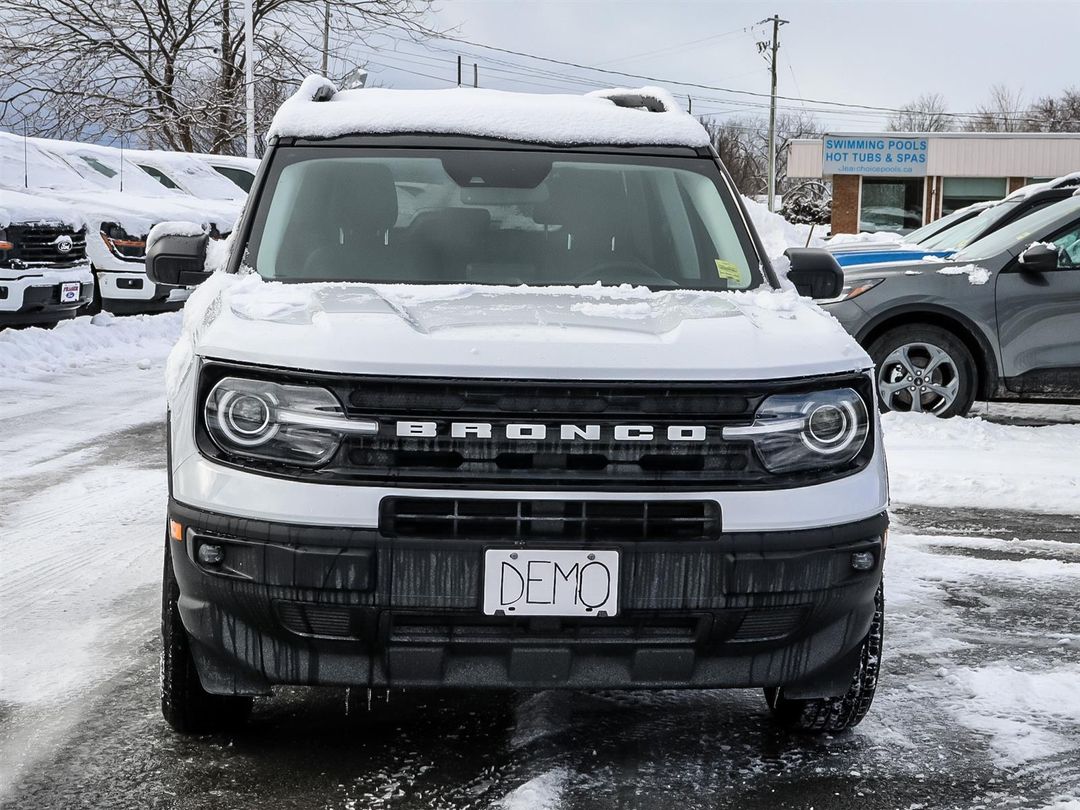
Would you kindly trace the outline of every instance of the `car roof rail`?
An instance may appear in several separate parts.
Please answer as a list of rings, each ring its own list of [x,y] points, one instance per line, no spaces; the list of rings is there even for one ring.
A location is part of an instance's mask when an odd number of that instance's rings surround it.
[[[644,109],[650,112],[667,112],[671,111],[667,101],[658,94],[649,93],[647,89],[637,90],[614,89],[610,90],[597,91],[592,94],[609,100],[619,107],[634,109]]]
[[[321,102],[330,101],[336,93],[336,89],[331,82],[327,81],[319,85],[315,90],[310,99],[314,102]]]

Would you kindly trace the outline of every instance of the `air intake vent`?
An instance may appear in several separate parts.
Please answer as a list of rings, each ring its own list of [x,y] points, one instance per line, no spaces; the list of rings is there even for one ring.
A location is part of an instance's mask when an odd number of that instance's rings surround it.
[[[797,630],[803,623],[806,612],[805,608],[798,607],[754,611],[746,615],[732,639],[734,641],[761,641],[774,640],[788,636]]]
[[[721,532],[720,506],[714,501],[588,501],[387,497],[381,502],[380,529],[382,534],[393,537],[558,539],[587,541],[713,539]]]
[[[346,607],[289,601],[274,602],[279,620],[284,627],[294,633],[307,636],[338,638],[355,638],[359,635],[353,630],[352,611]]]

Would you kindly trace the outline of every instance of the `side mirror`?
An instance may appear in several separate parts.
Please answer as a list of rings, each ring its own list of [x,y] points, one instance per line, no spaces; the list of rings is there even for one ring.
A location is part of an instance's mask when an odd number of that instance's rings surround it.
[[[829,299],[838,297],[842,291],[844,283],[844,275],[834,256],[824,249],[812,248],[788,248],[784,254],[790,261],[788,279],[793,283],[800,295],[807,296],[816,299]]]
[[[196,286],[211,275],[205,268],[208,235],[196,223],[167,222],[156,225],[147,237],[148,244],[145,262],[147,276],[153,283],[170,286]]]
[[[1059,256],[1058,248],[1052,244],[1044,243],[1034,243],[1021,253],[1018,260],[1020,269],[1026,272],[1041,272],[1057,269]]]

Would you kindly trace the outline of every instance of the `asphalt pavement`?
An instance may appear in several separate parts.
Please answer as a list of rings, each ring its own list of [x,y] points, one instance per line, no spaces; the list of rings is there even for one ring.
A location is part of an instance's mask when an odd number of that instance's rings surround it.
[[[199,737],[176,736],[162,721],[158,708],[157,587],[146,581],[110,608],[127,627],[108,676],[54,700],[0,705],[0,745],[7,785],[0,781],[0,806],[7,808],[347,808],[527,808],[681,810],[693,808],[1043,808],[1080,793],[1080,719],[1053,727],[1059,743],[1051,751],[1004,760],[994,748],[994,732],[958,721],[954,679],[942,675],[942,651],[912,641],[919,603],[906,594],[887,619],[885,671],[875,704],[863,725],[844,734],[816,737],[785,733],[770,723],[760,691],[468,693],[443,694],[285,689],[256,703],[251,722],[237,733]],[[962,585],[907,571],[904,577],[948,590],[939,627],[955,644],[954,660],[970,665],[999,660],[1080,664],[1080,631],[1066,585],[1045,585],[1036,578],[987,577]],[[1005,546],[963,542],[965,537],[1051,541],[1038,556],[1050,561],[1080,563],[1080,535],[1073,517],[1012,512],[904,507],[894,509],[894,534],[943,538],[928,549],[947,566],[978,559],[1002,572],[1020,571],[1033,552],[1002,550]],[[118,477],[161,464],[162,426],[155,421],[100,437],[82,464],[109,468]],[[890,625],[904,641],[890,649]]]

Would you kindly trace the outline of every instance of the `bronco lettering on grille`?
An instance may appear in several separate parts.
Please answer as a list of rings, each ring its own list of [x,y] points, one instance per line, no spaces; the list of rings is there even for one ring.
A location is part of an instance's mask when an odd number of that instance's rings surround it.
[[[395,434],[399,437],[422,438],[435,438],[441,435],[456,438],[493,439],[496,432],[500,434],[497,438],[509,440],[540,441],[557,438],[562,441],[598,441],[604,438],[603,433],[608,431],[610,440],[621,442],[649,442],[665,437],[670,442],[704,442],[707,437],[707,428],[701,425],[681,425],[657,426],[646,424],[622,424],[603,426],[596,424],[570,424],[548,425],[540,423],[509,423],[497,426],[487,422],[451,422],[441,428],[436,421],[397,421]]]

